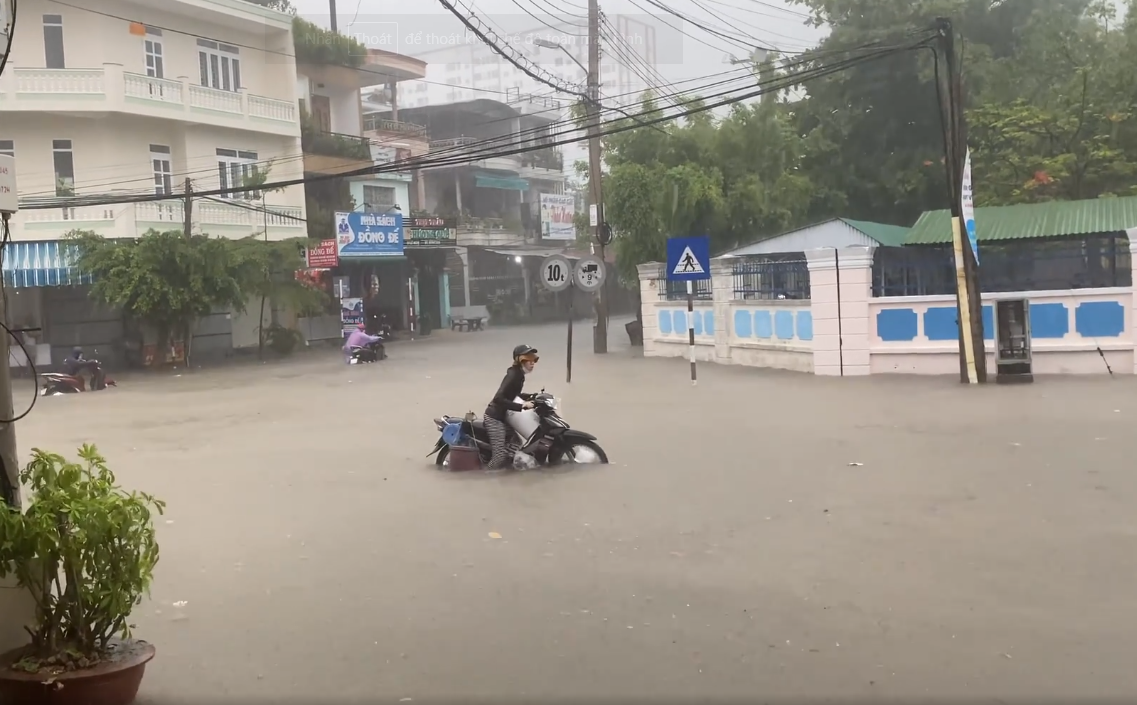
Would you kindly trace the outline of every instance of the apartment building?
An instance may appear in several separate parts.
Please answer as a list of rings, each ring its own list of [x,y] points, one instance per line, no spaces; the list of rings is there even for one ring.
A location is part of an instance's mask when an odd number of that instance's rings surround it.
[[[414,80],[403,87],[402,106],[411,108],[485,98],[507,99],[519,95],[556,96],[556,91],[545,84],[537,81],[484,43],[471,41],[415,53],[416,57],[427,62],[426,82]],[[650,87],[644,78],[647,74],[640,62],[652,65],[656,62],[654,28],[619,15],[615,20],[621,35],[629,37],[611,51],[602,51],[600,70],[601,92],[607,102],[626,106],[637,104],[643,91]],[[512,44],[513,50],[551,76],[567,84],[585,86],[588,57],[588,43],[568,32],[557,33],[546,25],[538,25],[516,34],[521,40]],[[574,100],[573,95],[561,94],[562,99]]]
[[[350,48],[359,65],[328,64],[301,59],[297,66],[297,93],[300,97],[304,173],[326,177],[345,175],[340,179],[324,179],[308,184],[310,237],[328,240],[336,236],[334,213],[343,211],[410,216],[421,203],[421,174],[389,172],[374,174],[357,174],[364,169],[428,153],[429,143],[426,126],[400,120],[396,107],[390,116],[363,115],[361,90],[372,89],[385,95],[389,104],[397,106],[398,83],[425,76],[425,63],[412,57],[356,45]],[[366,298],[370,308],[405,326],[410,324],[408,300],[414,290],[416,271],[409,246],[400,255],[368,256],[341,254],[333,275],[348,283],[346,291],[341,285],[338,293],[345,298]],[[306,321],[301,325],[310,339],[340,336],[339,319],[331,321]],[[347,38],[314,28],[307,30],[327,42],[351,42]]]
[[[446,268],[448,299],[454,306],[483,305],[503,298],[529,299],[540,259],[573,244],[564,240],[546,241],[542,238],[541,195],[564,195],[566,179],[563,152],[552,146],[540,147],[551,140],[550,132],[567,114],[568,105],[547,97],[522,96],[508,102],[483,99],[399,110],[401,119],[425,126],[430,135],[430,154],[458,159],[460,163],[426,167],[423,171],[424,211],[456,223],[456,240],[438,266]],[[487,139],[506,146],[529,145],[538,148],[523,154],[484,156]],[[460,158],[466,153],[472,155],[468,162]]]
[[[182,229],[181,200],[95,206],[67,206],[67,198],[179,193],[187,177],[198,193],[241,186],[250,175],[267,169],[269,181],[301,178],[303,170],[291,17],[242,0],[89,0],[80,6],[43,0],[21,0],[11,56],[0,82],[0,151],[15,156],[22,205],[60,204],[48,209],[23,209],[13,220],[12,237],[4,258],[4,276],[17,301],[10,311],[20,326],[41,328],[39,346],[57,354],[76,344],[109,346],[122,335],[122,314],[102,310],[87,298],[77,273],[71,270],[58,239],[79,228],[114,238],[136,237],[149,230]],[[271,240],[304,235],[305,199],[303,185],[263,194],[229,194],[195,200],[192,213],[193,231],[239,238],[265,231]],[[233,328],[232,345],[242,336]]]

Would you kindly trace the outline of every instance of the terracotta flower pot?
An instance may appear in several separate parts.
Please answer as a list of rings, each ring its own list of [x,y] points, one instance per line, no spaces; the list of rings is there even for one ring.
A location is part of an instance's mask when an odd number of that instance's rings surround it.
[[[10,667],[24,655],[25,647],[0,655],[0,705],[130,705],[136,698],[147,664],[155,655],[155,647],[147,642],[137,641],[119,644],[116,653],[92,668],[64,673],[57,676],[46,674],[33,674],[14,670]]]

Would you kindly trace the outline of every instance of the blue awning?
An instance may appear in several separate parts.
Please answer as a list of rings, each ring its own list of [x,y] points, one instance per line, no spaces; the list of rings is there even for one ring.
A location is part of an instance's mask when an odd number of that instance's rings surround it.
[[[70,286],[92,283],[92,276],[80,273],[72,264],[74,257],[74,246],[68,243],[61,243],[57,241],[35,241],[31,242],[10,242],[3,247],[2,272],[5,286],[19,288],[54,286]]]

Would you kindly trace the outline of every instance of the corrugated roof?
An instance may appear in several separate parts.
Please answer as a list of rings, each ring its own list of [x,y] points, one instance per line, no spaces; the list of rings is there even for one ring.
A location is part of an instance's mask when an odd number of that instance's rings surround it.
[[[978,241],[990,241],[1035,238],[1052,238],[1122,231],[1137,226],[1137,197],[1128,197],[1073,201],[1059,201],[998,207],[976,208],[975,215]],[[946,210],[925,212],[911,229],[904,245],[949,243],[951,239],[950,213]]]
[[[843,218],[839,220],[885,246],[903,246],[911,229],[906,227]]]

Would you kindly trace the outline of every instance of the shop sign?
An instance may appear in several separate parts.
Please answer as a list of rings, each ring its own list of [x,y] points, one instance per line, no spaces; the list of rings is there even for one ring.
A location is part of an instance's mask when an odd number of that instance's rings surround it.
[[[409,249],[414,248],[456,247],[457,243],[457,218],[421,217],[411,217],[404,220],[405,247]]]

